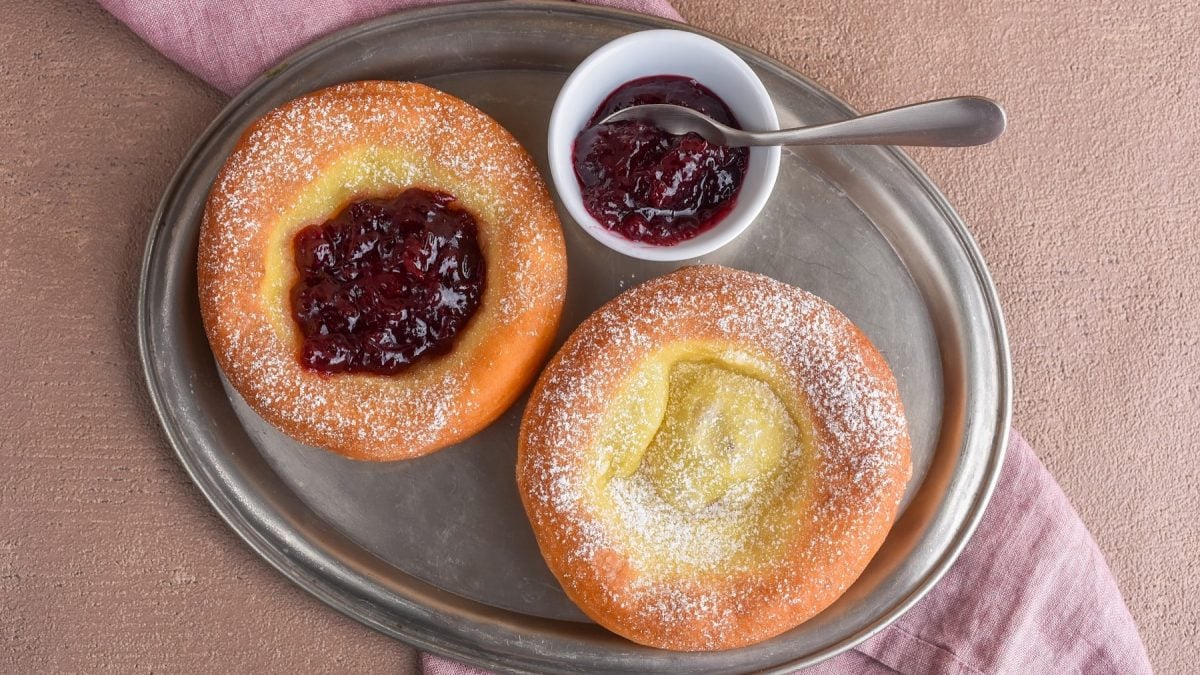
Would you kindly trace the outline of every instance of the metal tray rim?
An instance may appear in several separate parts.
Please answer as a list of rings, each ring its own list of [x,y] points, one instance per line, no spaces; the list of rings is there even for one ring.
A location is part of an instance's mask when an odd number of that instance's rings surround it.
[[[515,668],[513,663],[479,651],[469,652],[438,634],[412,626],[398,627],[367,607],[353,605],[319,576],[310,574],[268,541],[248,520],[216,482],[186,451],[179,428],[165,402],[150,356],[148,289],[153,251],[165,230],[164,218],[172,198],[192,162],[226,120],[255,91],[296,62],[309,58],[335,43],[387,26],[401,17],[410,22],[447,15],[533,10],[624,18],[652,27],[684,29],[721,41],[737,51],[753,56],[758,64],[810,84],[814,90],[851,116],[857,112],[841,99],[788,66],[759,51],[731,41],[713,33],[665,19],[619,9],[542,0],[502,0],[498,2],[476,2],[418,8],[390,14],[334,32],[298,50],[264,73],[231,99],[192,144],[169,181],[154,214],[143,253],[137,302],[138,344],[141,364],[153,407],[172,449],[188,474],[223,521],[264,560],[298,586],[331,607],[369,627],[418,648],[485,667],[499,668],[509,672],[538,672]],[[963,521],[951,545],[924,580],[903,600],[865,629],[824,650],[793,661],[772,666],[760,672],[783,673],[831,658],[870,638],[904,614],[936,584],[955,561],[975,531],[997,483],[1007,448],[1012,409],[1012,373],[1007,331],[996,289],[977,243],[951,205],[928,176],[903,150],[892,147],[885,149],[906,169],[943,216],[969,259],[987,305],[997,350],[995,366],[1000,377],[998,385],[998,434],[994,437],[981,488],[968,517]]]

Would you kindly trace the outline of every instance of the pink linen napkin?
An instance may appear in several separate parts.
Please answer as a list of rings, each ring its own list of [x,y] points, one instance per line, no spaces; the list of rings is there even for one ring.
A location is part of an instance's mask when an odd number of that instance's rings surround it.
[[[100,0],[100,4],[156,49],[181,66],[227,94],[234,94],[267,69],[316,38],[367,20],[405,9],[438,4],[448,4],[448,0]],[[640,12],[678,21],[683,19],[666,0],[581,0],[586,3]]]
[[[1149,673],[1151,669],[1135,625],[1099,549],[1053,478],[1043,467],[1027,442],[1014,430],[997,489],[972,540],[940,583],[902,618],[857,647],[812,669],[820,673],[1003,673],[1016,672]],[[158,50],[215,87],[232,94],[289,53],[327,33],[392,11],[436,3],[441,0],[101,0],[102,5]],[[589,0],[595,3],[681,20],[667,0]],[[421,667],[431,675],[471,675],[485,671],[424,653]]]
[[[902,673],[910,674],[1049,673],[1107,673],[1127,675],[1152,672],[1135,625],[1099,549],[1054,479],[1044,468],[1025,439],[1013,430],[999,482],[978,528],[961,555],[940,582],[903,617],[858,646],[804,672],[835,675]],[[488,672],[428,654],[421,655],[425,675],[478,675]]]

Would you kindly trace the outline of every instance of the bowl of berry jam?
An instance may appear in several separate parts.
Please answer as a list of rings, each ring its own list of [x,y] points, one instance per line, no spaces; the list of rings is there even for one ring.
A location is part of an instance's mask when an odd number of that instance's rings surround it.
[[[728,48],[704,36],[684,31],[654,30],[627,35],[601,47],[578,66],[558,94],[549,125],[548,151],[552,177],[559,196],[575,222],[607,247],[642,260],[682,261],[709,253],[732,241],[750,225],[766,203],[777,177],[780,159],[779,147],[732,148],[711,143],[694,134],[672,136],[644,120],[598,124],[611,113],[634,105],[665,103],[689,107],[731,126],[759,131],[778,129],[778,120],[767,90],[748,65]]]

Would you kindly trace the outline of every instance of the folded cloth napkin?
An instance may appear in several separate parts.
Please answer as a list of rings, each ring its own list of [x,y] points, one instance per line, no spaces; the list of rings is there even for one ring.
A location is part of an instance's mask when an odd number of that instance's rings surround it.
[[[1013,430],[997,488],[972,539],[941,581],[903,617],[860,645],[805,672],[834,674],[887,673],[925,674],[1032,673],[1136,674],[1152,672],[1138,632],[1099,549],[1060,489],[1022,437]],[[427,675],[476,675],[488,672],[424,653],[421,666]]]
[[[1151,669],[1136,628],[1099,549],[1058,486],[1020,435],[1013,431],[997,489],[972,540],[942,580],[902,618],[856,648],[814,667],[814,673],[1038,673],[1043,672],[1148,673]],[[281,58],[321,35],[392,11],[439,2],[430,0],[101,0],[101,4],[158,50],[214,86],[231,95]],[[666,0],[593,0],[601,4],[682,20]],[[433,675],[464,675],[485,672],[429,654],[422,655],[422,668]]]
[[[446,4],[447,0],[100,0],[101,5],[164,55],[226,94],[234,94],[256,77],[286,56],[319,37],[360,22],[405,9],[438,4]],[[678,21],[683,20],[667,0],[582,0],[588,4],[602,5],[649,14]]]

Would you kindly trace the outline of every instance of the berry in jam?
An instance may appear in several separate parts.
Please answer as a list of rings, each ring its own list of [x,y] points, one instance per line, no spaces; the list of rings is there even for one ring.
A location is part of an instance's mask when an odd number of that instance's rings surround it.
[[[749,149],[714,145],[695,134],[674,136],[645,121],[626,121],[596,126],[598,122],[616,111],[636,105],[665,103],[689,107],[731,127],[740,128],[730,109],[714,93],[691,78],[663,74],[631,81],[612,92],[592,117],[587,127],[575,141],[573,160],[585,207],[601,224],[629,239],[655,245],[670,245],[690,239],[716,225],[732,208],[746,172]]]
[[[304,338],[300,356],[302,365],[324,374],[355,372],[389,374],[398,372],[425,355],[449,352],[455,338],[479,306],[483,291],[485,270],[476,221],[468,212],[456,206],[451,195],[412,188],[391,199],[368,199],[352,203],[331,220],[302,229],[294,238],[294,251],[299,280],[291,291],[291,310]]]

